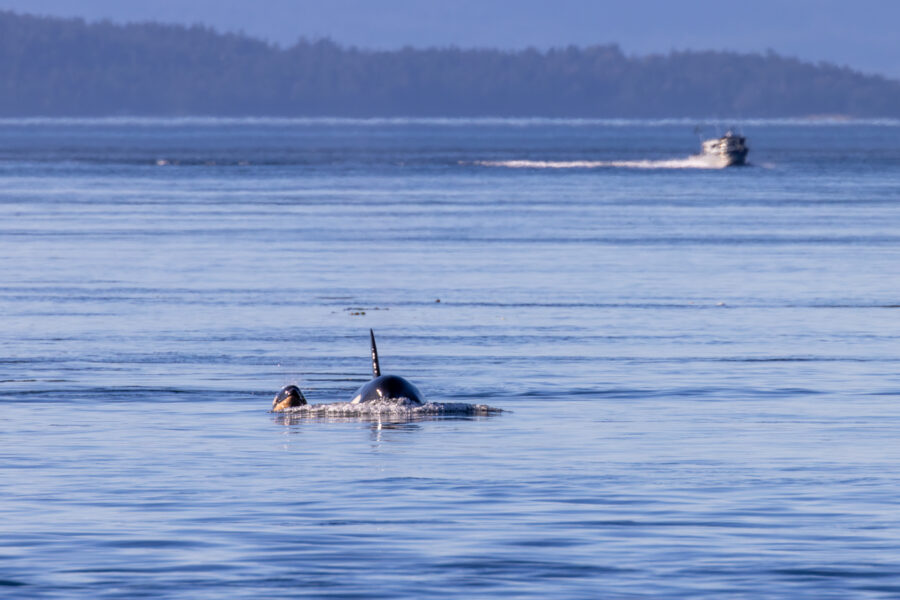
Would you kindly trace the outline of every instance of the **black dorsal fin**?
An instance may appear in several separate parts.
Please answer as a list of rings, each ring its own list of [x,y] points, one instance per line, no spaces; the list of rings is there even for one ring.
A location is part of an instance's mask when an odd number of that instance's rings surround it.
[[[370,329],[371,349],[372,361],[373,373],[373,377],[379,377],[381,374],[376,344],[375,342],[374,333],[372,329]]]

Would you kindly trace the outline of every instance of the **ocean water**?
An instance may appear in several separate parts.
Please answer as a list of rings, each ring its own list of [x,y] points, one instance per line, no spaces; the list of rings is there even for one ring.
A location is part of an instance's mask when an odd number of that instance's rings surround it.
[[[0,598],[898,598],[900,586],[900,122],[748,121],[740,124],[752,149],[748,168],[713,169],[691,157],[699,145],[693,122],[490,120],[32,120],[0,120]],[[383,372],[405,375],[433,402],[487,404],[505,412],[487,416],[306,418],[268,413],[278,388],[295,382],[313,404],[346,401],[370,376],[368,328],[377,334]],[[728,124],[706,123],[709,136]]]

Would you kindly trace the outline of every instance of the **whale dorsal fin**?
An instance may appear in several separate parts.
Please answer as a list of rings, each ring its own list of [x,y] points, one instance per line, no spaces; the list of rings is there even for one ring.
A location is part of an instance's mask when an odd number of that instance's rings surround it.
[[[372,361],[373,373],[373,377],[379,377],[381,374],[376,344],[375,342],[374,333],[372,329],[370,329],[371,349]]]

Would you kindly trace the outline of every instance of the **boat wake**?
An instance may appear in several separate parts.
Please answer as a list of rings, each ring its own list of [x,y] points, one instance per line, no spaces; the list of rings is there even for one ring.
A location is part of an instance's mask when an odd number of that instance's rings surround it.
[[[419,404],[404,398],[400,398],[354,404],[349,402],[341,402],[304,405],[286,409],[279,414],[294,420],[301,419],[322,419],[345,418],[361,420],[380,420],[386,418],[391,421],[402,420],[413,420],[430,417],[481,416],[500,414],[502,409],[480,404],[429,402],[425,404]]]
[[[693,155],[684,158],[656,160],[625,160],[603,161],[588,161],[584,160],[570,161],[507,160],[503,161],[478,161],[474,164],[481,166],[532,169],[583,169],[606,168],[659,169],[721,169],[727,166],[727,162],[719,157],[699,155]]]

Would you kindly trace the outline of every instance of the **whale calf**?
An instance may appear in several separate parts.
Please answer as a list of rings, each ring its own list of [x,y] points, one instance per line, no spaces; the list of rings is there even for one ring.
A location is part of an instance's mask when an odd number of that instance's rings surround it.
[[[373,331],[370,329],[371,348],[373,372],[373,379],[359,388],[351,401],[352,404],[356,404],[386,400],[404,398],[416,404],[424,404],[422,396],[418,389],[409,381],[399,376],[391,375],[382,375]]]
[[[272,412],[279,412],[287,409],[306,405],[307,401],[298,387],[294,385],[288,385],[281,390],[275,397],[273,401]]]

